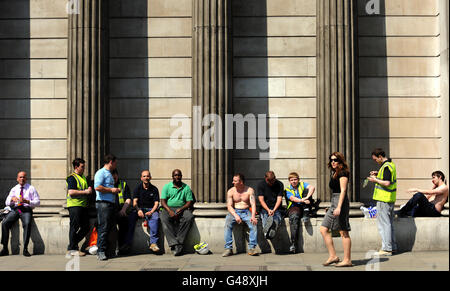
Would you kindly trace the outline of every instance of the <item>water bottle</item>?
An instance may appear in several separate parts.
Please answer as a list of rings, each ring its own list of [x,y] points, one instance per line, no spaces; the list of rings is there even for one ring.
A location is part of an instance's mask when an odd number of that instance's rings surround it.
[[[361,206],[360,209],[363,213],[364,214],[364,218],[370,218],[370,216],[369,209],[363,206]]]

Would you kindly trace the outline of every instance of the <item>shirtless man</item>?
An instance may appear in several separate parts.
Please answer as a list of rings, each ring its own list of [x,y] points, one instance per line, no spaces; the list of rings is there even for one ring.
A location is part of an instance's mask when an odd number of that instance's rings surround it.
[[[248,254],[252,256],[257,255],[256,249],[257,239],[257,234],[256,203],[254,189],[245,185],[245,177],[241,174],[235,174],[233,177],[233,182],[234,187],[230,188],[227,194],[227,204],[228,212],[225,224],[225,251],[222,256],[227,257],[233,255],[233,250],[232,252],[233,244],[232,229],[235,223],[241,224],[243,221],[247,224],[250,230],[248,248]]]
[[[436,171],[432,173],[432,180],[433,186],[431,190],[425,190],[414,188],[408,190],[409,193],[415,193],[411,199],[407,202],[405,206],[395,213],[400,217],[403,217],[407,215],[410,215],[414,217],[422,216],[423,217],[436,217],[440,216],[446,202],[448,198],[448,186],[446,185],[445,178],[444,174],[440,171]]]

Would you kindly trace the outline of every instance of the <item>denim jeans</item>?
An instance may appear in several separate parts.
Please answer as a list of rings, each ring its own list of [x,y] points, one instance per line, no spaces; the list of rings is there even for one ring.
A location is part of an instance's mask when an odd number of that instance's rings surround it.
[[[236,214],[241,218],[241,220],[247,224],[250,230],[248,248],[251,249],[255,248],[257,244],[257,226],[252,224],[250,220],[251,218],[251,212],[247,209],[235,209]],[[224,238],[225,236],[225,249],[233,249],[233,242],[232,231],[233,227],[236,223],[235,217],[229,213],[226,215]]]
[[[150,236],[150,244],[157,244],[159,239],[158,234],[159,213],[160,212],[156,211],[149,217],[145,216],[145,220],[147,221],[148,228]],[[129,216],[129,223],[128,230],[125,242],[129,245],[131,246],[134,234],[136,223],[139,217],[137,212],[133,211]],[[151,208],[141,208],[145,215],[145,213],[151,211]]]
[[[97,201],[96,203],[98,228],[97,229],[98,237],[97,242],[98,252],[102,252],[105,253],[107,249],[108,240],[108,236],[111,231],[115,225],[115,221],[116,209],[115,204],[103,201]]]
[[[277,231],[278,227],[280,224],[283,217],[282,216],[281,212],[278,210],[276,210],[273,216],[273,222],[275,225],[274,230]],[[262,209],[260,215],[262,222],[263,230],[267,223],[267,220],[269,216],[268,212],[264,209]]]
[[[394,203],[388,203],[377,201],[377,223],[379,232],[382,239],[382,250],[391,252],[397,250],[397,244],[395,236],[393,221],[394,219]]]

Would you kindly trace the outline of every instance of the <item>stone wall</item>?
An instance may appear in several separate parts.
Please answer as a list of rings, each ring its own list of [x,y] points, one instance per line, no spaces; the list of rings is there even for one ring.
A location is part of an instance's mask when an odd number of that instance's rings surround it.
[[[442,96],[440,85],[441,65],[440,53],[441,39],[440,17],[446,17],[444,13],[440,15],[439,0],[430,1],[380,0],[380,14],[369,15],[366,10],[366,0],[358,0],[359,65],[360,143],[361,180],[367,177],[369,171],[379,168],[371,159],[371,150],[381,146],[397,165],[398,188],[397,197],[399,205],[410,196],[406,191],[410,187],[431,188],[431,173],[436,170],[448,170],[448,159],[443,159],[448,142],[442,139],[448,129],[441,120],[448,115],[448,107],[443,107],[443,100],[448,100],[448,88],[446,96]],[[372,197],[373,186],[361,190],[361,200],[366,201]]]
[[[380,0],[380,15],[367,15],[366,0],[358,0],[358,20],[360,151],[361,179],[378,166],[370,160],[371,149],[382,146],[398,165],[398,190],[399,204],[408,197],[405,191],[412,186],[430,188],[430,172],[441,169],[448,174],[448,3],[444,0]],[[134,188],[142,169],[151,168],[154,184],[160,188],[169,181],[172,169],[181,168],[186,183],[191,182],[191,150],[171,148],[172,133],[181,125],[169,123],[175,114],[181,114],[177,120],[188,124],[183,138],[190,144],[191,139],[192,51],[192,0],[110,0],[110,57],[109,88],[111,124],[111,151],[119,157],[119,172]],[[286,185],[288,172],[296,170],[305,181],[316,184],[316,54],[316,0],[232,0],[233,78],[233,114],[278,114],[278,119],[269,120],[269,133],[273,159],[269,161],[259,160],[259,150],[234,150],[234,171],[244,172],[252,186],[271,168]],[[65,188],[67,145],[67,2],[60,0],[5,0],[0,2],[0,145],[0,200],[4,199],[15,182],[17,170],[23,169],[29,172],[30,182],[36,186],[45,204],[56,205],[65,199]],[[362,201],[370,200],[373,188],[369,187],[360,192]]]
[[[18,170],[24,170],[28,172],[29,181],[36,187],[45,204],[62,204],[60,199],[64,199],[66,170],[67,102],[67,40],[68,26],[65,0],[22,0],[20,1],[0,1],[0,8],[0,155],[0,201],[4,199],[15,182]]]
[[[110,4],[110,80],[111,150],[119,159],[119,173],[134,187],[143,169],[150,169],[154,183],[159,189],[170,180],[172,169],[181,168],[184,181],[189,184],[191,175],[190,149],[172,150],[170,144],[170,138],[177,125],[171,127],[170,119],[178,113],[185,116],[176,120],[184,121],[189,124],[185,137],[190,145],[191,87],[192,0],[139,0],[135,1],[113,0]]]
[[[273,170],[277,176],[285,185],[289,185],[287,178],[290,171],[296,171],[305,180],[314,184],[316,177],[316,0],[272,0],[262,1],[258,0],[244,1],[234,0],[233,6],[233,113],[245,115],[249,113],[278,115],[278,119],[270,117],[268,135],[270,142],[271,161],[259,160],[260,150],[233,150],[234,170],[245,174],[249,185],[255,186],[257,182],[263,178],[266,171]]]

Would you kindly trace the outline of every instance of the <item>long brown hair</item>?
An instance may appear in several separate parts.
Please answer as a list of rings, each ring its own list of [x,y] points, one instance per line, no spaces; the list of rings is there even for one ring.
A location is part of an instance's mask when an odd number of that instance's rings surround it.
[[[333,178],[337,178],[340,173],[343,173],[348,172],[349,174],[349,168],[348,163],[347,163],[343,154],[339,152],[333,152],[329,157],[328,168],[333,172]],[[336,170],[332,168],[331,164],[331,160],[330,160],[332,156],[335,156],[338,160],[338,165],[336,169]]]

